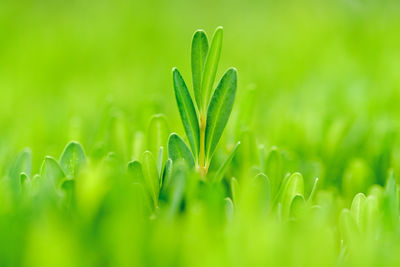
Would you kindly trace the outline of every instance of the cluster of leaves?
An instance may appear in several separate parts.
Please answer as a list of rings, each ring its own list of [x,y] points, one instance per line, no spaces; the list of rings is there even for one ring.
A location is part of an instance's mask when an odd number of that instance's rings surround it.
[[[310,256],[314,249],[313,242],[320,242],[328,249],[314,259],[315,263],[328,265],[351,266],[362,263],[374,264],[379,261],[386,266],[392,264],[399,258],[395,255],[387,256],[384,247],[389,245],[394,246],[400,236],[399,217],[399,188],[391,171],[385,187],[374,185],[370,187],[367,194],[360,193],[355,196],[349,208],[343,198],[332,190],[320,189],[316,178],[311,190],[306,193],[303,176],[299,173],[286,173],[282,151],[273,147],[263,159],[241,174],[239,169],[248,167],[242,163],[228,168],[238,174],[236,178],[226,175],[219,181],[207,180],[193,167],[194,162],[185,160],[185,155],[172,159],[178,154],[168,147],[168,158],[164,165],[163,150],[159,149],[158,158],[149,151],[143,152],[140,159],[125,163],[111,153],[99,161],[86,158],[83,148],[77,142],[71,142],[66,147],[59,161],[51,157],[45,157],[39,174],[31,175],[32,156],[29,150],[22,151],[16,158],[10,170],[9,178],[1,189],[3,202],[9,205],[2,207],[1,216],[3,222],[18,217],[28,218],[28,224],[18,219],[14,222],[25,236],[12,240],[25,249],[1,257],[3,263],[34,265],[52,264],[63,265],[109,264],[114,265],[136,264],[147,265],[184,265],[194,258],[193,251],[187,259],[183,247],[192,245],[192,251],[224,250],[229,249],[244,251],[244,259],[217,253],[207,257],[211,262],[206,265],[217,265],[222,262],[227,263],[231,260],[247,263],[251,254],[246,247],[253,242],[260,246],[253,252],[259,255],[252,260],[259,263],[290,264],[289,258],[279,258],[282,252],[278,240],[283,239],[287,247]],[[41,242],[54,242],[60,248],[54,250],[49,259],[39,250],[54,245]],[[114,242],[121,242],[117,249],[124,245],[125,249],[117,252],[112,249]],[[82,261],[78,253],[91,253],[92,257]],[[151,124],[158,124],[165,118],[155,115]],[[264,249],[271,249],[267,258],[259,256]],[[243,150],[237,149],[236,160],[243,155]],[[168,247],[167,252],[150,256]],[[63,234],[64,230],[73,237],[66,238]],[[190,236],[200,243],[193,245]],[[242,235],[251,239],[241,242]],[[41,235],[49,231],[47,240]],[[164,254],[173,253],[174,257],[168,257]],[[308,260],[303,259],[301,264],[306,264]],[[168,140],[177,138],[174,134]],[[17,255],[18,259],[10,257]]]
[[[392,252],[400,249],[400,228],[399,219],[400,189],[392,170],[383,185],[373,184],[368,167],[361,160],[352,162],[344,172],[342,188],[330,187],[317,178],[307,179],[301,173],[294,171],[286,151],[276,147],[267,150],[257,142],[253,134],[241,126],[248,119],[253,91],[247,91],[235,120],[235,138],[242,141],[234,145],[224,142],[225,153],[217,149],[232,109],[236,90],[236,71],[230,68],[223,76],[217,87],[213,89],[222,41],[222,28],[217,28],[210,46],[204,31],[197,31],[193,37],[192,48],[193,100],[179,72],[173,69],[174,90],[188,144],[176,133],[171,134],[165,115],[153,115],[145,135],[139,133],[135,134],[132,154],[127,147],[125,125],[117,114],[112,120],[108,142],[114,152],[93,149],[89,156],[78,142],[72,142],[67,145],[58,160],[50,156],[45,157],[38,174],[34,174],[32,153],[29,149],[22,151],[13,161],[0,185],[0,220],[1,232],[0,266],[99,266],[221,266],[225,265],[318,266],[394,266],[400,261],[399,256]]]
[[[185,83],[179,71],[175,68],[173,70],[173,79],[176,99],[181,117],[194,159],[193,160],[204,176],[207,174],[210,163],[228,120],[232,109],[236,93],[237,81],[237,71],[233,68],[228,69],[214,91],[213,88],[221,52],[223,31],[221,26],[215,32],[209,49],[208,38],[203,30],[198,30],[193,37],[191,58],[193,89],[195,100],[195,106]],[[186,158],[190,157],[188,148],[186,148],[184,142],[179,141],[179,137],[177,136],[171,140],[170,146],[174,146],[174,149]]]

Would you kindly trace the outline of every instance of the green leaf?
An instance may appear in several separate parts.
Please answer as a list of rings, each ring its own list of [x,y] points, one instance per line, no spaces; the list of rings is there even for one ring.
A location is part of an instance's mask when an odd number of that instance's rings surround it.
[[[299,173],[293,173],[289,178],[286,185],[284,190],[282,193],[281,204],[282,202],[282,209],[283,217],[286,219],[289,213],[291,204],[293,199],[296,195],[300,195],[304,196],[304,181],[302,175]]]
[[[214,33],[210,47],[205,63],[202,81],[202,101],[201,99],[202,104],[200,107],[200,113],[204,112],[207,108],[207,107],[212,91],[219,62],[221,52],[223,35],[223,27],[218,27]]]
[[[51,181],[57,187],[55,188],[60,188],[60,187],[66,176],[60,165],[58,163],[54,158],[47,156],[46,156],[44,161],[41,167],[41,171],[40,173],[41,177],[46,184]]]
[[[206,59],[208,51],[208,40],[206,34],[203,30],[197,30],[193,36],[191,54],[192,77],[193,83],[193,89],[196,102],[199,109],[202,105],[201,100],[202,100],[201,87],[202,77]]]
[[[30,177],[25,173],[23,171],[20,175],[20,187],[22,192],[24,192],[28,191],[30,186],[31,186],[31,181]]]
[[[208,108],[207,117],[205,136],[205,148],[206,156],[207,160],[210,160],[220,139],[229,117],[232,109],[235,97],[236,92],[237,80],[237,71],[232,68],[225,73],[215,91],[211,100],[210,104]]]
[[[31,150],[28,148],[18,154],[17,158],[14,161],[10,170],[10,176],[17,179],[22,172],[26,173],[29,177],[31,175],[32,163],[32,155]]]
[[[182,122],[194,157],[197,159],[199,152],[199,124],[197,114],[191,97],[184,81],[178,70],[174,67],[173,72],[174,87],[176,99]]]
[[[169,133],[169,129],[168,124],[166,118],[163,114],[156,114],[151,118],[147,131],[147,150],[149,150],[153,155],[157,155],[160,149],[160,147],[166,147]],[[166,160],[166,153],[161,155],[163,155],[163,160]]]
[[[31,176],[32,162],[32,155],[31,150],[28,148],[18,154],[11,167],[10,172],[10,177],[11,181],[10,181],[12,188],[13,189],[16,194],[20,188],[20,181],[21,173],[23,173],[27,176]]]
[[[161,184],[160,194],[159,199],[161,200],[165,200],[166,202],[167,198],[168,198],[166,188],[167,190],[168,186],[171,182],[172,177],[173,163],[171,159],[168,159],[166,163],[164,168],[163,173]]]
[[[30,178],[29,177],[26,173],[22,172],[21,171],[20,178],[20,182],[21,186],[30,182]]]
[[[82,147],[79,143],[72,141],[65,148],[61,156],[60,163],[61,166],[64,172],[67,176],[67,177],[71,179],[76,177],[79,171],[85,163],[86,160],[84,151]]]
[[[145,151],[142,156],[142,167],[145,184],[146,187],[152,198],[154,207],[155,209],[158,205],[159,189],[159,178],[156,163],[150,151]]]
[[[176,133],[172,133],[169,138],[168,143],[168,156],[172,161],[176,161],[179,159],[183,159],[187,163],[190,168],[194,168],[195,164],[192,154],[186,144]]]
[[[215,175],[214,181],[219,182],[221,181],[227,170],[240,145],[240,142],[238,142],[234,147],[223,164],[220,167],[217,171]]]
[[[363,228],[364,223],[365,219],[365,214],[366,196],[362,193],[358,193],[353,199],[351,206],[351,212],[360,230],[364,229]]]
[[[318,185],[319,178],[316,178],[314,181],[314,183],[308,199],[309,200],[307,200],[310,204],[316,192],[316,189]]]
[[[304,215],[305,208],[306,206],[306,202],[303,195],[296,195],[293,199],[290,206],[290,217],[294,219]]]
[[[143,132],[139,131],[137,132],[135,132],[133,140],[132,157],[132,158],[136,160],[140,159],[141,155],[145,149],[145,136]]]
[[[135,160],[128,163],[128,173],[132,178],[133,182],[144,183],[143,177],[144,177],[142,168],[142,164],[139,161]]]
[[[72,204],[74,196],[75,190],[75,180],[67,180],[65,178],[62,182],[60,187],[63,193],[64,198],[64,202],[67,207],[70,207]]]
[[[172,165],[173,163],[171,159],[168,159],[165,165],[163,172],[162,180],[162,184],[164,184],[164,182],[170,179],[171,179],[172,175]]]

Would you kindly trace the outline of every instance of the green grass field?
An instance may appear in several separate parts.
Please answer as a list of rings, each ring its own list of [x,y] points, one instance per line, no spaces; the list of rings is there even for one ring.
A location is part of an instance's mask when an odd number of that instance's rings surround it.
[[[0,266],[400,266],[400,2],[395,0],[285,1],[169,1],[87,0],[81,1],[5,0],[0,2]],[[210,77],[210,104],[203,108],[192,85],[191,44],[196,29],[205,29],[210,47],[214,30],[223,25],[223,41],[215,82]],[[195,108],[194,115],[190,113],[190,101],[183,97],[186,91],[173,67],[177,68],[185,81]],[[220,87],[221,97],[213,96],[223,75],[227,84]],[[230,112],[229,101],[235,101],[225,128],[223,114]],[[200,94],[208,76],[201,72]],[[224,77],[225,71],[232,66],[238,71],[233,70]],[[182,112],[187,112],[189,120],[182,118]],[[210,126],[202,125],[206,117]],[[198,65],[207,70],[207,63]]]

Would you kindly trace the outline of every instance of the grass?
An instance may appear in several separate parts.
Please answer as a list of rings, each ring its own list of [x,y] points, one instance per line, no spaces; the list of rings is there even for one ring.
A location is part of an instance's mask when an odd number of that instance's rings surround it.
[[[22,5],[7,1],[0,4],[0,196],[0,266],[225,266],[396,266],[399,262],[399,129],[397,104],[399,100],[398,5],[396,1],[362,1],[321,3],[306,1],[300,6],[294,2],[272,3],[261,1],[234,3],[226,1],[198,6],[177,1],[139,4],[131,1],[62,3],[26,2]],[[205,31],[196,31],[190,44],[190,35],[200,26],[210,31],[223,24],[225,33],[219,27],[209,40]]]

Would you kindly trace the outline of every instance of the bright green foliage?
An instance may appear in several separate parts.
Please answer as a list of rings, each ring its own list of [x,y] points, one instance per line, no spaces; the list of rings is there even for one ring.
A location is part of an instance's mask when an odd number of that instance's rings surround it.
[[[213,88],[216,74],[219,62],[221,52],[223,35],[223,31],[222,27],[218,27],[215,32],[213,36],[209,51],[206,59],[203,74],[201,91],[202,97],[201,104],[199,107],[200,112],[206,111],[208,105],[209,99],[212,93]]]
[[[290,211],[289,213],[290,219],[295,220],[302,219],[306,216],[308,215],[308,209],[307,211],[308,205],[307,207],[306,202],[303,195],[296,195],[293,199],[290,207]]]
[[[291,175],[283,186],[284,186],[281,197],[282,210],[284,218],[288,217],[291,205],[294,198],[299,195],[304,197],[304,181],[302,175],[299,173],[295,173]]]
[[[400,8],[398,1],[227,1],[196,3],[188,1],[63,1],[5,1],[0,5],[0,266],[319,266],[398,266],[400,261],[400,175],[400,82],[399,78]],[[234,104],[221,136],[206,135],[206,123],[221,127],[223,121],[216,111],[208,122],[207,114],[221,79],[231,64],[239,70]],[[222,21],[226,30],[219,28],[213,36],[197,30],[190,46],[191,31],[203,26],[209,33]],[[180,72],[175,71],[174,92],[167,68],[177,63]],[[170,130],[179,133],[169,146]],[[213,139],[216,147],[205,147]],[[223,97],[214,103],[227,103]],[[71,152],[62,153],[66,144]],[[76,139],[81,145],[67,143]],[[180,103],[177,108],[175,92]]]
[[[202,78],[205,65],[206,58],[208,53],[208,40],[205,32],[201,30],[197,30],[194,35],[192,40],[191,57],[192,75],[193,85],[193,89],[196,101],[198,107],[202,107],[202,94],[201,96],[202,88]]]
[[[236,94],[237,82],[237,71],[233,68],[228,69],[214,91],[214,83],[219,62],[222,44],[223,31],[222,27],[218,27],[215,32],[209,50],[208,47],[208,41],[205,32],[199,30],[193,35],[191,59],[192,68],[193,88],[197,109],[194,107],[192,99],[184,81],[178,70],[174,67],[173,72],[173,77],[175,94],[178,107],[188,140],[198,168],[203,177],[207,174],[211,159],[218,144],[231,113]]]
[[[60,161],[60,165],[62,168],[67,177],[71,179],[76,177],[79,171],[83,166],[85,163],[85,155],[84,151],[82,147],[79,143],[75,142],[70,142],[65,148],[61,156]]]
[[[177,103],[186,134],[188,138],[194,157],[197,158],[199,151],[199,127],[197,115],[194,105],[188,90],[184,81],[181,75],[177,69],[173,69],[173,75],[175,94]]]
[[[42,167],[41,165],[40,179],[42,179],[44,183],[49,183],[54,184],[57,188],[61,187],[62,182],[63,180],[66,176],[60,165],[58,163],[54,158],[47,156],[43,162]]]
[[[32,154],[30,150],[28,149],[23,150],[25,151],[20,152],[15,160],[12,165],[9,176],[10,176],[11,181],[10,181],[12,188],[15,194],[19,189],[20,187],[20,184],[22,184],[21,179],[25,179],[22,177],[28,177],[31,175],[32,163]]]
[[[134,182],[136,182],[143,183],[143,179],[142,181],[143,175],[142,165],[139,161],[135,160],[128,163],[128,173],[131,177]]]
[[[208,108],[207,117],[205,136],[205,146],[206,160],[209,161],[212,157],[218,143],[222,135],[224,129],[226,125],[232,110],[236,92],[237,80],[237,71],[234,69],[229,69],[222,78],[213,95],[210,103]]]
[[[170,135],[168,142],[168,156],[172,161],[176,161],[180,159],[183,159],[189,167],[193,168],[195,165],[193,157],[190,150],[189,149],[185,143],[177,134],[174,133]]]

